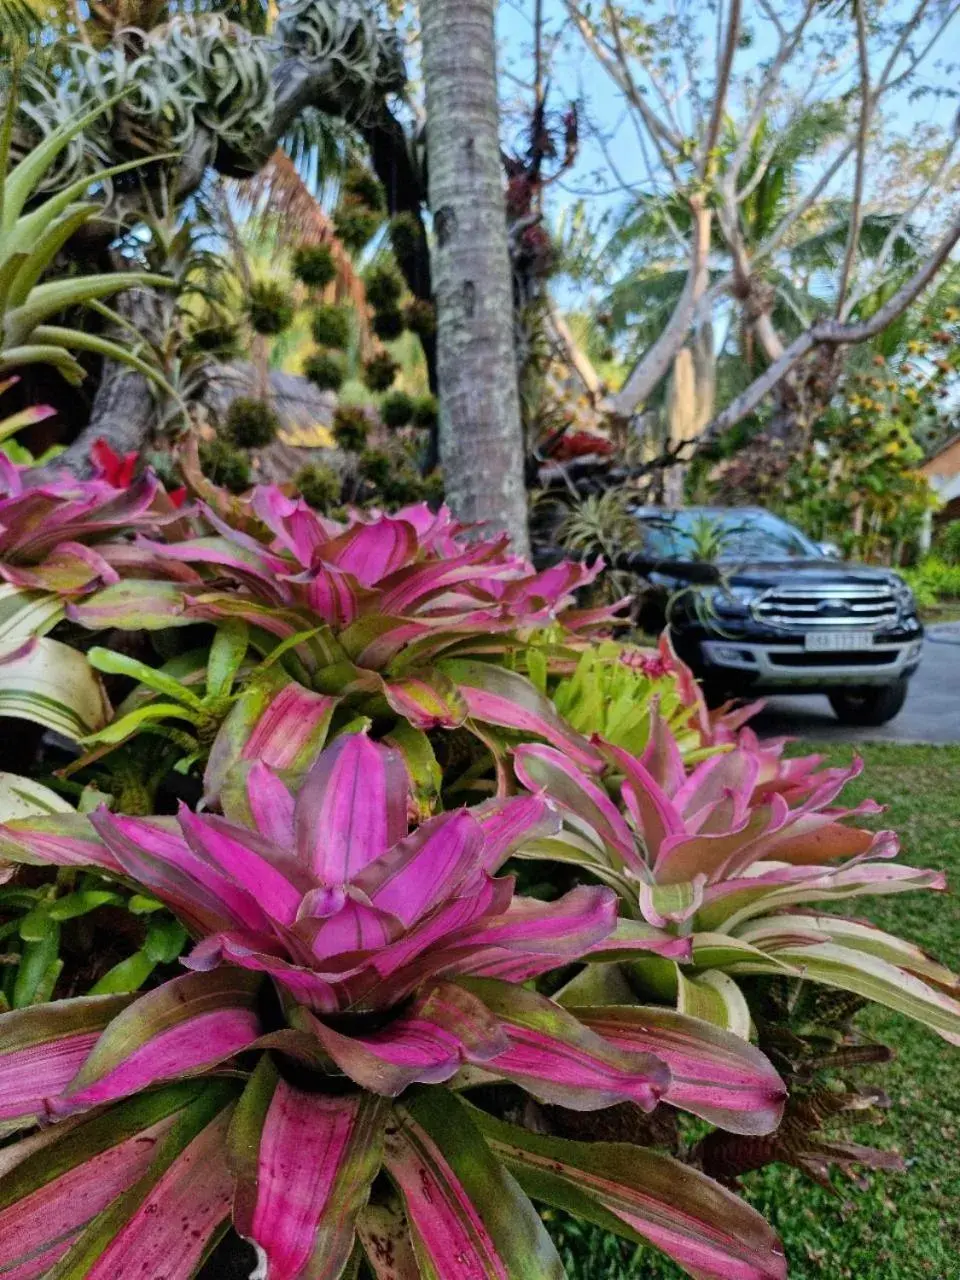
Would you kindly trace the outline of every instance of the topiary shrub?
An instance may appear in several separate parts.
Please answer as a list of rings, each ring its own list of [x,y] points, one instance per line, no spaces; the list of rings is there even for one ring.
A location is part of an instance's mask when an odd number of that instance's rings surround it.
[[[326,513],[338,506],[341,498],[342,482],[340,475],[331,467],[321,464],[308,464],[299,471],[295,477],[294,482],[304,500],[312,507]]]
[[[396,309],[404,288],[403,280],[392,265],[379,265],[371,268],[364,276],[366,298],[371,307],[376,311]]]
[[[369,421],[363,408],[355,405],[340,405],[333,416],[332,433],[338,446],[347,452],[360,452],[365,446],[369,430]]]
[[[275,439],[280,424],[280,420],[274,408],[264,400],[248,396],[241,396],[232,401],[227,412],[224,425],[225,434],[231,443],[242,448],[258,448],[269,444]]]
[[[424,429],[432,429],[437,425],[439,413],[437,399],[432,395],[427,395],[417,399],[413,405],[412,422],[414,426]]]
[[[400,366],[385,350],[377,353],[365,362],[363,366],[363,380],[365,385],[369,390],[379,393],[388,390],[393,383]]]
[[[410,424],[413,418],[415,407],[414,399],[404,391],[396,391],[386,396],[382,402],[380,408],[381,419],[386,426],[392,428],[401,428]]]
[[[199,458],[202,471],[207,478],[235,494],[245,492],[252,484],[252,473],[247,455],[218,438],[211,441],[202,441],[199,447]]]
[[[315,351],[303,361],[303,375],[319,389],[335,391],[341,387],[346,377],[346,365],[343,356],[331,351]]]
[[[404,328],[403,317],[399,309],[391,308],[375,312],[372,321],[372,327],[375,334],[383,341],[393,341],[402,335]]]
[[[250,289],[247,301],[247,315],[250,323],[255,332],[264,336],[274,336],[286,330],[293,320],[294,310],[288,291],[283,285],[271,282],[255,282]]]
[[[324,304],[314,309],[311,319],[311,329],[314,340],[322,347],[344,350],[349,344],[351,329],[351,317],[349,309],[345,306],[337,304]]]
[[[415,298],[408,302],[403,311],[404,326],[423,340],[431,337],[436,333],[437,323],[436,308],[432,302],[422,299]]]
[[[305,244],[297,248],[293,254],[292,265],[293,274],[302,283],[312,289],[323,289],[336,278],[337,268],[331,247],[327,243]]]

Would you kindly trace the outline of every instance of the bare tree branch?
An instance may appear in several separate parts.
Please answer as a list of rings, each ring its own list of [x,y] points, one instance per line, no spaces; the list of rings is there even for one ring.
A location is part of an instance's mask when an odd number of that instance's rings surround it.
[[[692,444],[698,448],[721,435],[753,412],[778,383],[816,346],[855,345],[869,340],[881,332],[921,295],[943,265],[960,239],[960,217],[957,217],[919,270],[880,308],[866,320],[852,324],[829,319],[818,322],[795,339],[769,367],[740,395],[708,424],[704,431]]]
[[[709,281],[709,260],[711,212],[701,197],[693,197],[690,202],[694,226],[689,270],[682,294],[670,320],[660,336],[629,375],[620,391],[612,399],[613,412],[623,417],[630,416],[638,406],[644,402],[666,373],[686,339],[701,299],[706,292]]]
[[[838,319],[843,318],[847,293],[857,253],[862,223],[864,182],[871,115],[871,97],[866,25],[863,0],[856,0],[855,10],[861,103],[857,137],[854,185],[847,241],[838,289],[835,313]]]
[[[701,179],[705,179],[712,169],[711,156],[716,145],[725,111],[734,59],[739,39],[741,22],[741,0],[731,0],[726,37],[720,54],[711,114],[702,146],[699,170]]]

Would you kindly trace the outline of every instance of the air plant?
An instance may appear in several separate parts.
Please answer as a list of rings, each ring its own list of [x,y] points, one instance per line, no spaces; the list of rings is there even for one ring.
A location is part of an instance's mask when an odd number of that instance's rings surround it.
[[[280,284],[266,281],[255,281],[251,285],[246,303],[247,315],[252,328],[256,333],[266,336],[275,336],[288,328],[293,320],[294,307],[289,295],[289,290]]]
[[[340,505],[343,485],[342,477],[331,467],[320,464],[309,464],[298,472],[294,479],[294,484],[304,501],[311,507],[323,513],[328,513]]]
[[[400,366],[386,351],[381,351],[372,356],[363,365],[363,380],[368,389],[375,392],[387,391],[394,381],[399,370]]]
[[[249,396],[240,396],[232,400],[227,411],[224,423],[224,432],[229,442],[241,448],[259,448],[271,444],[276,437],[280,422],[278,413],[267,401]]]
[[[398,339],[404,331],[403,315],[398,308],[392,307],[375,311],[371,322],[374,333],[381,341],[388,342]]]
[[[292,262],[292,271],[296,278],[310,289],[323,289],[336,278],[337,268],[331,248],[327,243],[319,244],[303,244],[294,251]]]
[[[786,1276],[781,1248],[760,1216],[700,1174],[652,1151],[544,1139],[470,1104],[470,1073],[512,1085],[552,1104],[590,1111],[626,1100],[650,1111],[662,1099],[750,1134],[770,1131],[783,1108],[783,1085],[762,1055],[736,1038],[668,1012],[663,1055],[614,1047],[528,983],[547,970],[610,945],[617,925],[615,895],[605,888],[579,888],[550,904],[515,896],[513,881],[496,873],[518,840],[554,826],[548,804],[532,796],[447,812],[408,831],[408,778],[400,754],[357,734],[341,737],[320,757],[295,796],[266,766],[254,763],[235,806],[224,817],[181,810],[176,823],[96,812],[9,823],[2,831],[2,852],[22,861],[95,868],[133,881],[173,910],[194,936],[184,974],[139,997],[63,1000],[0,1019],[0,1092],[6,1129],[29,1127],[41,1115],[54,1123],[5,1152],[7,1174],[0,1197],[0,1267],[34,1266],[89,1278],[132,1269],[187,1280],[228,1220],[254,1244],[270,1280],[341,1275],[358,1248],[377,1266],[385,1232],[411,1276],[446,1275],[451,1257],[477,1275],[560,1277],[559,1258],[522,1188],[546,1204],[577,1202],[627,1236],[655,1243],[694,1275],[770,1280]],[[636,937],[636,950],[663,945],[656,937]]]
[[[382,400],[380,407],[380,415],[385,425],[390,428],[397,429],[409,425],[413,419],[416,407],[414,399],[406,392],[398,390],[390,393]]]
[[[351,314],[346,306],[335,304],[325,304],[314,309],[311,316],[311,331],[315,342],[322,347],[343,350],[349,345],[351,330]]]
[[[346,376],[346,367],[344,359],[339,353],[320,350],[309,354],[303,361],[303,375],[321,390],[337,391],[342,385]]]

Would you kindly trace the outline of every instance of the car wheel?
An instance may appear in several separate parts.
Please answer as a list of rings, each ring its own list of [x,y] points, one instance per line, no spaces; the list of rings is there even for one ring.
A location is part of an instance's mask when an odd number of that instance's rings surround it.
[[[908,682],[904,679],[886,686],[861,688],[857,690],[838,690],[828,695],[830,703],[838,719],[845,724],[860,726],[879,726],[893,719],[902,709],[907,696]]]

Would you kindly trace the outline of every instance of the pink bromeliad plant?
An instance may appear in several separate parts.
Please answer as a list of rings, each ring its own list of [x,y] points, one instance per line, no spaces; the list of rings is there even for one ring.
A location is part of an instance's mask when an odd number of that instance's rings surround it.
[[[687,945],[643,924],[618,923],[616,895],[605,887],[579,887],[550,903],[520,896],[499,869],[519,843],[549,837],[559,824],[545,797],[524,796],[446,812],[409,830],[410,782],[401,755],[361,734],[345,734],[322,753],[295,794],[258,762],[223,816],[182,809],[177,819],[65,814],[10,823],[2,831],[0,854],[22,862],[101,869],[168,904],[194,937],[185,972],[144,995],[69,999],[0,1016],[0,1122],[9,1133],[43,1121],[43,1127],[0,1151],[0,1275],[36,1277],[192,1277],[229,1221],[256,1246],[265,1280],[348,1276],[362,1254],[376,1277],[560,1278],[562,1265],[526,1194],[663,1249],[694,1277],[769,1280],[786,1275],[782,1250],[760,1216],[702,1174],[655,1152],[623,1145],[572,1142],[539,1135],[488,1112],[482,1081],[512,1086],[552,1105],[586,1111],[626,1102],[647,1110],[669,1103],[744,1135],[775,1129],[785,1093],[768,1060],[740,1038],[666,1009],[625,1009],[634,1032],[631,1047],[613,1042],[530,985],[546,971],[583,959],[686,952]]]
[[[549,795],[566,818],[561,836],[534,839],[519,850],[520,856],[569,862],[616,890],[627,914],[690,941],[690,958],[672,962],[657,956],[619,969],[590,969],[574,981],[563,997],[570,1004],[588,992],[591,999],[629,999],[630,985],[678,1003],[678,1007],[749,1035],[751,1013],[734,979],[755,974],[791,975],[842,989],[889,1006],[929,1026],[951,1042],[960,1043],[960,980],[914,945],[867,924],[817,910],[817,906],[863,895],[946,888],[942,871],[917,869],[894,861],[900,847],[893,831],[873,832],[848,824],[853,817],[882,812],[872,800],[847,810],[833,804],[846,784],[862,770],[859,760],[848,768],[821,768],[822,757],[785,758],[783,741],[760,743],[750,729],[740,731],[735,746],[688,769],[666,724],[657,719],[641,757],[595,738],[607,764],[604,772],[588,772],[552,746],[528,743],[514,750],[515,776],[532,794]]]

